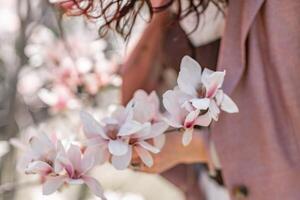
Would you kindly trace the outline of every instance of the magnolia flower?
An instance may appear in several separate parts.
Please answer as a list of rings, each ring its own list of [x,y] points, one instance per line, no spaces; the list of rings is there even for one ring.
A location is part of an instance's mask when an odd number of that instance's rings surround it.
[[[100,144],[109,155],[111,155],[111,161],[114,166],[118,169],[123,169],[127,167],[130,163],[132,154],[132,150],[129,144],[129,140],[128,135],[142,131],[150,126],[150,124],[142,124],[135,121],[128,120],[129,115],[129,111],[122,107],[114,113],[112,117],[107,118],[103,119],[101,124],[94,119],[91,115],[85,112],[81,112],[81,118],[83,125],[83,129],[88,139],[89,137],[88,145],[96,144]]]
[[[181,91],[177,89],[173,89],[175,90],[170,90],[163,94],[163,104],[167,112],[168,112],[166,120],[170,126],[180,129],[184,129],[184,132],[182,140],[183,145],[187,145],[191,142],[192,138],[192,136],[195,126],[203,126],[208,124],[203,120],[203,116],[199,115],[200,114],[200,110],[196,110],[190,111],[183,107],[184,102],[189,100],[190,97]]]
[[[46,176],[50,174],[56,173],[56,166],[57,146],[57,140],[56,135],[52,134],[50,139],[46,134],[42,133],[37,135],[30,138],[27,145],[15,139],[12,139],[11,142],[14,146],[18,147],[23,151],[23,155],[20,160],[18,164],[18,170],[24,170],[26,174],[38,174],[42,176]]]
[[[230,113],[234,113],[238,112],[238,108],[228,95],[225,94],[221,89],[224,79],[225,71],[221,72],[215,72],[209,69],[205,69],[201,73],[201,67],[196,61],[186,55],[182,60],[181,65],[181,69],[177,81],[179,89],[191,97],[189,101],[185,102],[184,106],[189,110],[189,105],[186,103],[190,102],[194,109],[201,110],[208,110],[205,115],[207,119],[208,125],[213,118],[217,122],[220,111],[219,107],[224,111]]]
[[[132,158],[133,151],[135,151],[142,161],[150,168],[153,164],[153,160],[150,153],[158,153],[164,141],[164,137],[161,137],[162,133],[169,127],[165,122],[159,121],[159,114],[154,110],[159,109],[155,106],[158,102],[154,93],[149,96],[148,102],[146,101],[142,103],[144,99],[144,93],[139,92],[132,101],[128,104],[126,108],[121,107],[113,113],[111,117],[103,119],[99,124],[90,114],[83,112],[81,113],[81,117],[85,134],[89,140],[89,144],[101,144],[111,156],[111,163],[118,169],[124,169],[128,167]],[[155,144],[154,146],[147,142],[151,139],[153,139]],[[144,113],[146,108],[151,107],[148,113]],[[153,104],[149,103],[150,100]]]
[[[103,199],[106,199],[103,194],[103,190],[101,186],[96,179],[86,174],[95,166],[96,162],[96,156],[99,156],[98,151],[93,148],[87,148],[82,154],[80,147],[75,145],[71,145],[67,152],[66,152],[64,148],[60,143],[59,152],[57,160],[60,165],[59,167],[65,172],[61,173],[55,176],[51,176],[47,177],[46,181],[43,185],[43,194],[48,195],[53,193],[65,183],[70,184],[86,184],[95,195]]]
[[[167,130],[168,126],[168,125],[165,121],[161,112],[160,111],[160,102],[158,97],[155,91],[152,92],[148,95],[145,91],[141,90],[137,90],[134,94],[134,96],[131,102],[133,109],[133,118],[137,121],[141,122],[142,123],[150,122],[152,126],[152,130],[153,134],[150,134],[149,138],[153,139],[154,145],[155,146],[160,149],[163,147],[165,139],[165,134],[162,133]]]
[[[163,103],[169,115],[167,120],[170,126],[184,129],[183,140],[183,144],[187,145],[191,142],[193,133],[195,126],[209,126],[213,118],[216,122],[220,113],[220,109],[226,112],[231,113],[238,112],[238,108],[228,95],[225,94],[221,89],[224,80],[225,72],[214,72],[208,69],[204,69],[202,73],[200,65],[196,61],[186,55],[182,60],[181,67],[177,81],[178,87],[168,91],[163,96]]]

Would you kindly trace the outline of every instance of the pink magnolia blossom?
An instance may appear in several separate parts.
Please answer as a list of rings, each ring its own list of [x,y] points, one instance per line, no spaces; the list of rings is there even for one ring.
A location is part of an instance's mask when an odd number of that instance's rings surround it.
[[[184,146],[188,145],[191,141],[195,126],[203,126],[203,119],[201,115],[198,114],[200,114],[200,110],[192,110],[190,111],[183,107],[184,102],[188,101],[190,97],[178,89],[173,89],[175,90],[170,90],[164,93],[163,98],[163,103],[165,108],[167,112],[167,116],[166,120],[170,126],[180,129],[182,128],[185,130],[183,135],[182,142]]]
[[[179,89],[183,92],[191,96],[191,99],[187,102],[190,102],[194,109],[205,110],[209,109],[206,115],[209,121],[213,119],[217,122],[220,111],[219,107],[224,111],[230,113],[234,113],[238,112],[238,108],[228,95],[225,94],[221,88],[224,80],[225,75],[225,71],[221,72],[215,72],[209,69],[205,69],[201,73],[201,67],[196,61],[186,55],[182,60],[180,73],[177,80]]]
[[[95,195],[103,199],[106,199],[103,194],[103,190],[101,185],[99,184],[97,180],[86,174],[97,164],[96,157],[100,155],[97,150],[92,147],[86,149],[83,154],[80,147],[76,145],[71,145],[66,153],[64,148],[60,143],[59,152],[57,158],[57,162],[59,163],[59,167],[62,172],[53,176],[48,176],[43,186],[43,194],[48,195],[53,193],[65,183],[70,184],[86,184]]]
[[[107,151],[111,156],[111,163],[118,169],[124,169],[128,167],[131,161],[133,151],[135,151],[142,161],[150,168],[153,164],[151,153],[159,153],[160,149],[163,145],[164,137],[160,137],[169,126],[164,122],[159,120],[159,114],[154,110],[159,108],[155,106],[158,102],[153,92],[149,97],[144,93],[140,92],[136,94],[134,99],[128,104],[126,108],[121,107],[113,113],[111,117],[103,119],[99,124],[90,114],[83,112],[81,113],[81,117],[85,134],[89,139],[90,143],[100,143]],[[146,109],[150,107],[148,114],[142,112],[146,112],[142,108]],[[154,145],[152,145],[147,141],[153,139],[154,141]],[[149,100],[148,104],[144,97]]]
[[[152,92],[148,95],[145,91],[141,90],[137,90],[135,93],[133,98],[131,102],[133,109],[133,119],[142,123],[150,122],[151,124],[152,132],[153,133],[148,136],[149,139],[153,139],[154,146],[155,146],[160,149],[163,147],[165,139],[165,134],[162,133],[167,130],[168,126],[168,125],[165,121],[163,116],[160,110],[160,102],[158,97],[155,91]]]
[[[181,69],[177,80],[178,86],[174,90],[170,90],[165,93],[163,99],[164,106],[170,115],[169,120],[168,119],[170,125],[177,128],[184,128],[185,130],[183,137],[183,144],[188,145],[192,138],[193,130],[195,126],[209,126],[212,121],[213,120],[217,121],[221,110],[230,113],[234,113],[238,112],[238,108],[228,95],[225,94],[221,88],[224,80],[225,72],[215,72],[204,68],[203,73],[200,66],[196,61],[186,55],[182,60],[181,65]]]
[[[52,134],[50,137],[44,133],[42,133],[31,137],[26,144],[21,142],[16,139],[12,139],[11,142],[12,144],[22,150],[22,155],[19,161],[18,165],[18,169],[23,171],[28,174],[38,174],[43,177],[57,172],[56,169],[57,144],[58,140],[55,134]]]

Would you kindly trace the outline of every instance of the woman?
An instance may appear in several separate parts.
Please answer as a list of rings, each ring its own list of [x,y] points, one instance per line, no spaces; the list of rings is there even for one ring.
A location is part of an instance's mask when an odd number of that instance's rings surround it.
[[[300,7],[300,2],[291,0],[284,1],[270,0],[231,0],[227,6],[226,25],[221,44],[218,63],[218,70],[226,69],[227,73],[225,84],[225,89],[238,104],[240,111],[239,115],[224,115],[211,129],[211,139],[215,144],[222,167],[225,183],[230,192],[232,199],[272,200],[277,199],[300,199],[299,185],[300,181],[300,145],[300,89],[300,67],[300,15],[298,11]],[[146,171],[162,172],[166,167],[158,161],[153,169],[142,169]],[[158,154],[156,160],[167,160],[161,157],[165,154]],[[188,155],[183,158],[175,158],[181,160],[187,159]],[[132,80],[128,74],[128,84]]]
[[[300,95],[300,53],[300,1],[290,0],[283,1],[277,0],[230,0],[227,6],[226,24],[221,43],[218,62],[218,70],[226,70],[225,90],[238,104],[240,111],[239,115],[227,115],[221,116],[219,122],[213,125],[210,130],[210,138],[215,145],[219,157],[226,186],[229,190],[232,199],[270,200],[279,199],[300,200],[299,186],[300,182]],[[154,68],[157,57],[158,45],[162,43],[170,19],[167,11],[175,3],[181,1],[170,0],[154,1],[144,0],[138,1],[132,0],[122,9],[117,10],[113,18],[108,19],[106,26],[111,26],[116,21],[116,30],[127,35],[126,29],[122,29],[122,19],[134,19],[134,14],[141,11],[136,9],[142,1],[150,10],[161,11],[154,14],[150,23],[136,47],[124,65],[124,73],[123,100],[127,101],[135,89],[144,88],[151,90],[157,86],[157,79],[148,79],[150,73],[154,73]],[[172,141],[173,145],[168,145],[156,157],[155,167],[148,169],[141,166],[140,170],[150,172],[159,173],[179,163],[186,163],[203,161],[203,155],[191,153],[202,149],[200,136],[186,150],[176,143],[178,134],[168,134],[168,141]],[[186,0],[192,5],[188,11],[195,12],[194,5],[199,8],[205,8],[207,2],[217,2],[215,1],[204,1]],[[179,9],[177,13],[183,18],[187,13]],[[171,156],[164,152],[171,152],[179,156]],[[153,6],[154,2],[159,4]]]

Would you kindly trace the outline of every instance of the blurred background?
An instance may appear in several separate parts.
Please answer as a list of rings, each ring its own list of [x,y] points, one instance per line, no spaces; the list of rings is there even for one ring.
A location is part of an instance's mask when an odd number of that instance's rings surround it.
[[[26,176],[18,171],[18,159],[22,154],[22,148],[18,148],[18,144],[25,143],[31,136],[41,132],[56,133],[67,141],[78,140],[82,135],[78,113],[78,109],[84,109],[92,113],[99,119],[113,110],[115,105],[119,103],[119,87],[122,81],[118,74],[118,68],[119,64],[136,40],[144,27],[144,23],[138,23],[129,42],[124,42],[124,40],[114,33],[108,33],[105,37],[100,39],[98,33],[99,21],[88,21],[81,17],[68,17],[63,14],[46,0],[0,0],[0,153],[0,199],[15,200],[28,199],[32,200],[49,199],[53,200],[68,199],[76,200],[97,199],[89,193],[85,186],[64,187],[61,191],[49,196],[42,196],[40,181],[37,176]],[[184,198],[180,190],[159,176],[139,173],[130,170],[116,171],[108,164],[103,166],[96,167],[92,174],[104,185],[106,197],[110,200],[154,200],[165,199],[180,200]]]

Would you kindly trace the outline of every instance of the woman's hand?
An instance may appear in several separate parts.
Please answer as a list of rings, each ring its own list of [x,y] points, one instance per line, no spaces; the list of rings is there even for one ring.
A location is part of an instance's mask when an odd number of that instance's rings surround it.
[[[196,131],[193,135],[193,139],[191,143],[186,147],[182,145],[182,133],[178,132],[171,132],[166,134],[166,145],[162,148],[161,152],[157,154],[153,154],[154,164],[151,168],[149,168],[143,164],[137,156],[134,156],[133,162],[135,165],[134,170],[143,172],[152,173],[161,173],[173,167],[178,164],[183,163],[189,164],[192,163],[204,162],[208,162],[208,156],[202,137],[201,139],[200,131]]]

